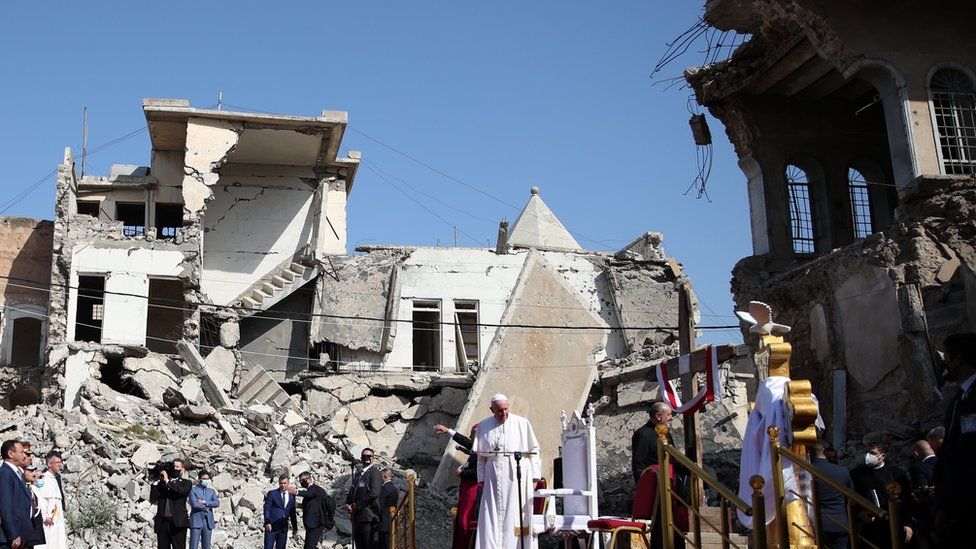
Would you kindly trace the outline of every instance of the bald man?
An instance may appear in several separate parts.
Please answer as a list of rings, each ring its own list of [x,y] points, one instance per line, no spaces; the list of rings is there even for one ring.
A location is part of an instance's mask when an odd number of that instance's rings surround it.
[[[918,545],[924,548],[938,546],[934,525],[935,511],[934,505],[936,456],[935,452],[927,440],[918,440],[913,446],[913,455],[916,461],[909,467],[909,477],[912,489],[909,505],[912,522],[917,531]]]
[[[650,410],[650,416],[647,422],[635,431],[632,438],[632,473],[636,483],[645,469],[651,465],[657,465],[658,459],[656,425],[668,425],[674,417],[671,407],[663,401],[652,402]],[[668,438],[669,443],[673,445],[673,439],[669,431]]]

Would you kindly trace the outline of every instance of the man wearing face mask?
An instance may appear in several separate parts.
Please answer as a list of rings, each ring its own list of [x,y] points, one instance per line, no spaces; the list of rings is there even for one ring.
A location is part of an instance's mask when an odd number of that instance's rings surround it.
[[[158,505],[154,521],[154,529],[157,535],[157,549],[186,549],[186,536],[189,520],[186,505],[188,496],[192,488],[191,480],[181,478],[185,468],[184,462],[180,459],[174,459],[173,464],[173,479],[166,470],[161,471],[159,480],[150,487],[150,503]]]
[[[902,486],[902,493],[907,496],[909,492],[909,483],[906,474],[901,470],[886,463],[885,459],[887,455],[884,447],[879,444],[869,444],[864,455],[864,464],[852,470],[851,475],[854,485],[855,491],[884,510],[888,510],[887,484],[895,482]],[[864,538],[882,548],[891,547],[890,527],[887,520],[878,519],[863,510],[859,515],[863,525],[860,532]],[[907,525],[902,526],[906,542],[911,540],[913,529]],[[900,516],[904,517],[905,513],[901,512]]]
[[[209,472],[201,470],[198,476],[198,484],[191,489],[189,499],[191,508],[190,523],[191,532],[190,537],[190,549],[199,549],[202,543],[202,549],[210,549],[211,545],[212,533],[215,527],[213,509],[218,508],[220,504],[216,491],[213,486]]]
[[[955,397],[949,399],[946,410],[944,439],[938,452],[935,472],[936,528],[942,535],[946,547],[962,547],[970,545],[976,534],[976,521],[972,517],[972,503],[976,488],[976,390],[976,333],[962,333],[949,336],[945,341],[946,369],[947,379],[959,383],[959,390]]]
[[[299,475],[299,483],[303,489],[296,489],[291,492],[295,495],[302,498],[301,507],[303,511],[303,523],[305,530],[304,549],[316,549],[324,533],[324,532],[334,527],[334,519],[335,503],[332,497],[320,486],[315,483],[310,472],[306,471]]]
[[[379,541],[378,532],[380,512],[378,500],[382,484],[382,478],[378,467],[374,463],[374,451],[366,447],[361,454],[361,460],[363,468],[354,478],[346,499],[345,507],[352,519],[353,527],[353,536],[356,549],[379,549]]]

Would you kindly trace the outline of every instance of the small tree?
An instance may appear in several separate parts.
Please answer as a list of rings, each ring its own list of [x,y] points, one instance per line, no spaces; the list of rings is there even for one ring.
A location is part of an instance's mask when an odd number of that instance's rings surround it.
[[[80,505],[74,506],[67,514],[67,522],[70,530],[79,536],[87,531],[92,531],[97,538],[106,534],[110,534],[116,530],[113,526],[116,522],[119,508],[118,504],[106,495],[101,494],[81,500]]]

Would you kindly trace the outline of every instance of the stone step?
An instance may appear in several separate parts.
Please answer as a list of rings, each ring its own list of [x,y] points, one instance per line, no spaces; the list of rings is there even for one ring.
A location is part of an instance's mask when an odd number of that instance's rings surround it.
[[[283,289],[285,285],[289,284],[291,280],[287,280],[281,276],[273,275],[270,280],[271,283],[279,289]]]
[[[306,268],[305,266],[297,262],[293,262],[289,265],[288,269],[295,273],[300,277],[304,275]]]

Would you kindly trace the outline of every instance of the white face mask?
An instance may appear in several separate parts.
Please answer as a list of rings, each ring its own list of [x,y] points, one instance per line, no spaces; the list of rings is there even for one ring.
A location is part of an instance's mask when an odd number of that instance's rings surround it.
[[[880,462],[879,458],[875,455],[871,453],[867,453],[865,456],[865,464],[870,467],[877,467]]]
[[[205,487],[210,488],[212,487],[212,480],[208,479],[204,479],[206,480],[202,480],[201,484]]]
[[[45,482],[43,478],[36,480],[35,483],[38,488],[42,488],[43,487]]]

